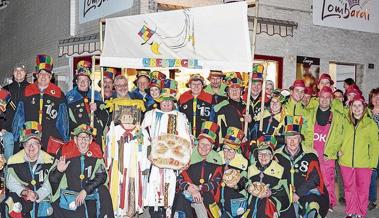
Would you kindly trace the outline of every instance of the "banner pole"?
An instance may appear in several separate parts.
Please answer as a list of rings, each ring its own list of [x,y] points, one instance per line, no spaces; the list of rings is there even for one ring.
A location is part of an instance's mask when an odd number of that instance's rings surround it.
[[[254,60],[256,45],[257,26],[259,11],[259,0],[256,0],[255,7],[255,11],[256,13],[254,19],[253,28],[252,47],[252,61],[254,65]],[[249,72],[248,91],[246,107],[246,115],[250,113],[251,96],[251,92],[252,74],[253,72]],[[245,121],[244,126],[244,130],[245,136],[247,136],[248,128],[248,123],[249,122]],[[252,71],[253,71],[253,65],[252,67]],[[254,119],[253,116],[252,119]]]

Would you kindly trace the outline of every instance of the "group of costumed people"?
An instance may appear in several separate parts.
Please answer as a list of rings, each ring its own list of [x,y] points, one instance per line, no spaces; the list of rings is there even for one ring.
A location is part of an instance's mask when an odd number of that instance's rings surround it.
[[[323,74],[317,79],[305,74],[304,80],[295,80],[289,90],[275,90],[273,83],[264,79],[262,64],[254,66],[251,85],[247,88],[242,73],[236,72],[209,71],[209,85],[200,74],[192,74],[186,84],[189,89],[178,97],[178,83],[161,72],[138,70],[133,90],[129,92],[128,77],[120,74],[116,68],[105,68],[102,81],[103,95],[93,90],[92,65],[87,61],[79,61],[75,75],[75,87],[65,95],[58,86],[52,83],[53,59],[46,55],[38,55],[36,61],[37,69],[35,82],[30,84],[25,80],[26,70],[21,64],[15,67],[13,73],[13,83],[0,90],[1,130],[1,151],[0,166],[5,182],[2,192],[2,215],[13,218],[34,217],[135,217],[147,213],[154,218],[172,217],[177,218],[208,217],[212,218],[243,217],[261,218],[294,217],[321,218],[332,212],[337,203],[335,188],[335,175],[336,169],[342,176],[346,217],[367,217],[367,207],[376,201],[376,183],[379,148],[378,128],[379,122],[379,90],[375,89],[371,92],[368,106],[358,86],[352,83],[346,84],[345,93],[333,88],[334,82],[328,74]]]

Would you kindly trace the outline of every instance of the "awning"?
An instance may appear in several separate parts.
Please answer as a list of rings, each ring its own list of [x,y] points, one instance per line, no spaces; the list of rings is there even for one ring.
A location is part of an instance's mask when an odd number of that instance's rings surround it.
[[[92,53],[98,51],[100,52],[100,40],[99,33],[95,33],[90,35],[79,37],[72,37],[67,39],[59,40],[58,49],[59,47],[59,52],[58,56],[61,57],[65,55],[70,56],[71,56],[75,54],[80,55],[84,53]]]
[[[208,1],[200,0],[190,0],[192,1],[184,0],[156,0],[154,1],[155,5],[155,10],[158,11],[176,10],[181,9],[197,7],[214,5],[242,1],[244,0],[206,0]],[[255,0],[246,0],[247,3],[249,7],[255,5]]]
[[[265,33],[271,36],[276,35],[283,37],[289,36],[293,37],[294,31],[295,28],[296,30],[298,25],[296,22],[283,20],[268,18],[258,17],[258,19],[257,34],[261,33]],[[248,21],[251,23],[255,22],[254,21],[254,16],[248,16]]]

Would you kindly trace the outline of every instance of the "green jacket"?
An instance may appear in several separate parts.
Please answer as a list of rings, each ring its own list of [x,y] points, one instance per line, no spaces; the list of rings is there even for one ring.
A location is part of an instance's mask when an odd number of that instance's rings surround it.
[[[378,127],[373,119],[371,119],[366,113],[362,120],[358,123],[356,127],[350,122],[348,117],[345,116],[342,122],[342,133],[336,141],[340,142],[328,147],[325,152],[328,157],[336,157],[337,152],[341,151],[342,154],[339,158],[339,163],[341,166],[357,168],[376,168],[378,163],[379,147]]]
[[[330,129],[326,139],[325,146],[325,150],[329,147],[339,143],[340,137],[342,133],[342,122],[345,116],[332,106],[331,110],[332,114],[332,120]],[[312,148],[313,148],[314,136],[314,127],[316,123],[316,118],[318,107],[318,101],[317,103],[317,107],[306,110],[305,114],[303,127],[302,129],[302,133],[304,136],[304,140],[302,144],[307,147]],[[337,159],[336,155],[332,156],[328,156],[330,160],[331,159]]]
[[[302,104],[300,100],[300,102],[296,102],[290,97],[288,100],[283,106],[286,112],[286,115],[292,116],[299,115],[303,115],[304,109],[303,105]]]

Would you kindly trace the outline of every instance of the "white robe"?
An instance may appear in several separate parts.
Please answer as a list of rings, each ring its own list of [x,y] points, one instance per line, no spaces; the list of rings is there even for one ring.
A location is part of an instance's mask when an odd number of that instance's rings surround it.
[[[172,114],[176,116],[176,130],[177,134],[188,141],[192,142],[192,136],[190,132],[189,123],[184,113],[175,110],[170,112],[164,112],[158,109],[154,109],[147,112],[142,123],[141,127],[145,136],[150,139],[145,141],[146,146],[151,146],[151,141],[158,136],[168,133],[167,131],[168,127],[169,115]],[[164,187],[165,183],[168,183],[168,207],[172,206],[175,194],[176,180],[178,172],[172,169],[161,169],[153,165],[151,165],[149,177],[147,184],[147,189],[145,202],[145,206],[155,207],[164,206]]]

